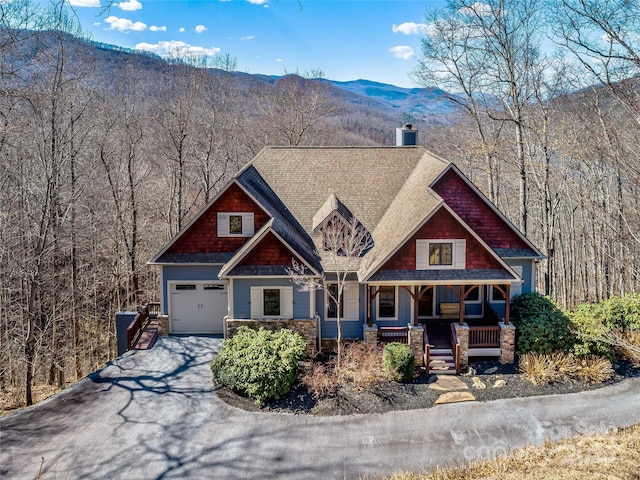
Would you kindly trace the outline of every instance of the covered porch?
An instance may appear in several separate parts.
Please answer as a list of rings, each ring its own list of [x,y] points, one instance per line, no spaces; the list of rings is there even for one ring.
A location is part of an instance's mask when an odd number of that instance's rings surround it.
[[[514,363],[514,351],[515,329],[510,323],[509,301],[511,293],[511,283],[499,283],[491,280],[455,285],[443,283],[393,285],[373,284],[367,285],[367,315],[364,330],[365,340],[385,343],[396,341],[410,345],[415,354],[417,363],[426,366],[431,373],[458,373],[467,366],[469,357],[498,357],[502,363]],[[400,313],[397,307],[394,319],[388,321],[384,315],[386,310],[391,311],[392,288],[397,292],[396,297],[402,297],[410,303],[410,310]]]

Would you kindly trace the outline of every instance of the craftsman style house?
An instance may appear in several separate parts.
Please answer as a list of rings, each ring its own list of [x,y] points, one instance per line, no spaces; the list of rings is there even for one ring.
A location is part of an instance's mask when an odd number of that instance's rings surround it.
[[[343,337],[369,340],[400,340],[416,346],[419,357],[436,369],[435,357],[446,354],[441,363],[448,365],[450,356],[455,357],[455,369],[464,364],[468,355],[494,355],[513,362],[513,327],[509,325],[509,298],[535,288],[535,261],[544,257],[454,165],[417,146],[392,147],[266,147],[242,170],[148,263],[161,266],[161,311],[167,315],[170,333],[232,333],[239,324],[259,322],[264,325],[289,326],[305,334],[312,352],[336,336],[336,306],[323,290],[300,291],[287,272],[293,261],[303,265],[309,274],[331,280],[332,274],[323,261],[323,232],[328,222],[353,218],[367,231],[372,245],[356,260],[344,294],[341,311]]]

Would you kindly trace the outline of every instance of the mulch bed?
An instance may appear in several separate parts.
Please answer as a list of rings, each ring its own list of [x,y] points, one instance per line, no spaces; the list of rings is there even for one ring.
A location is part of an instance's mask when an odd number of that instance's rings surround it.
[[[334,394],[317,398],[302,384],[297,384],[287,396],[261,406],[256,404],[252,399],[245,397],[225,387],[218,387],[216,391],[219,397],[228,404],[247,411],[276,412],[295,414],[308,414],[322,416],[382,413],[392,411],[431,408],[443,392],[429,388],[429,384],[434,382],[437,377],[422,370],[411,383],[384,382],[378,383],[365,390],[359,390],[350,385],[341,386]],[[640,369],[628,363],[621,363],[614,366],[616,374],[612,379],[603,384],[593,385],[577,381],[538,386],[520,377],[516,365],[503,365],[494,360],[471,362],[471,374],[458,376],[470,389],[464,391],[472,392],[477,401],[487,401],[499,399],[555,394],[564,394],[595,389],[618,382],[626,378],[640,376]],[[473,377],[477,377],[487,386],[486,390],[473,387]],[[496,388],[492,387],[497,380],[504,380],[506,385]]]

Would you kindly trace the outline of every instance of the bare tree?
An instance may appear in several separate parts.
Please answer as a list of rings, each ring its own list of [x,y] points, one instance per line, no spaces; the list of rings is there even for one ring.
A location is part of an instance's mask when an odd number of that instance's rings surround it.
[[[322,261],[323,269],[323,274],[319,277],[310,274],[304,265],[294,260],[287,272],[301,291],[308,291],[323,290],[328,300],[334,303],[336,308],[337,336],[337,368],[341,367],[342,347],[342,325],[343,295],[345,288],[348,288],[348,279],[356,274],[362,256],[373,247],[373,239],[365,227],[354,218],[346,222],[341,216],[335,215],[326,222],[322,230],[323,251],[318,254]],[[329,287],[335,284],[335,289]]]

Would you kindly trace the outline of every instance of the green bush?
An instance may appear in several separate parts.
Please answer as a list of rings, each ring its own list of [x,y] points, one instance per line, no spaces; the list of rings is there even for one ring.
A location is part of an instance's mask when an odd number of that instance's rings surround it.
[[[557,306],[553,300],[538,293],[528,293],[514,297],[511,307],[512,319],[517,328],[516,354],[521,355],[531,352],[546,354],[559,350],[566,352],[570,351],[575,343],[575,337],[571,331],[567,315]]]
[[[612,297],[597,304],[587,303],[579,305],[569,316],[573,330],[579,340],[575,348],[576,354],[584,355],[591,354],[605,356],[612,358],[614,354],[614,348],[610,343],[602,341],[614,332],[623,334],[634,331],[640,331],[640,294],[629,294],[622,297]]]
[[[262,328],[256,331],[246,327],[240,327],[232,338],[225,340],[219,354],[214,358],[211,367],[215,379],[218,383],[255,399],[257,403],[263,403],[267,400],[280,398],[290,391],[295,380],[298,363],[305,355],[306,342],[298,334],[286,329],[282,329],[276,332],[271,332]]]
[[[382,361],[383,369],[391,374],[397,381],[410,381],[413,377],[415,366],[415,358],[411,350],[407,345],[397,342],[393,342],[385,345],[383,350]]]

